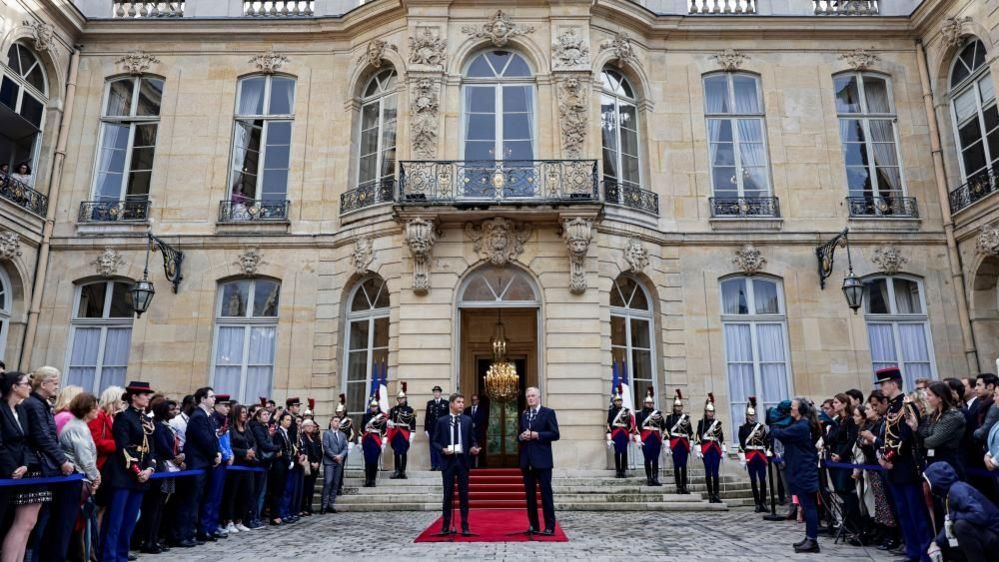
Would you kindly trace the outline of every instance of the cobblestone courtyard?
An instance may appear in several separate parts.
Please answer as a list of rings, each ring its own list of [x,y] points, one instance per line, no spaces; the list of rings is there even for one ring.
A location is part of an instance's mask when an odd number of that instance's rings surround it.
[[[821,537],[821,555],[795,556],[790,545],[803,537],[803,526],[795,523],[763,521],[758,514],[741,509],[723,513],[563,512],[558,514],[560,523],[571,541],[567,543],[413,544],[413,539],[438,516],[427,512],[345,513],[312,517],[279,529],[267,527],[194,549],[175,549],[158,556],[143,555],[139,560],[242,561],[275,557],[299,561],[340,559],[421,560],[459,559],[484,560],[619,560],[624,556],[660,560],[867,560],[884,561],[892,558],[876,548],[866,549],[832,544],[831,538]]]

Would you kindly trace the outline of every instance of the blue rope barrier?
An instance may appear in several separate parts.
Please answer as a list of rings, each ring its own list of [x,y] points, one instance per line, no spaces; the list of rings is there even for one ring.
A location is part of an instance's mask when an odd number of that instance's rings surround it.
[[[150,476],[150,480],[168,479],[192,476],[206,473],[204,469],[192,469],[190,470],[185,470],[173,472],[160,472],[154,473]]]
[[[0,479],[0,487],[20,487],[41,485],[50,484],[60,484],[83,480],[85,475],[77,473],[68,476],[46,477],[35,477],[16,479]]]
[[[248,472],[265,472],[265,469],[263,467],[259,467],[236,465],[228,465],[226,468],[227,471]]]
[[[852,469],[870,470],[884,473],[885,469],[879,465],[844,463],[825,460],[822,465],[827,468]],[[979,468],[966,468],[965,471],[968,476],[973,476],[991,478],[999,478],[999,472],[993,472]]]

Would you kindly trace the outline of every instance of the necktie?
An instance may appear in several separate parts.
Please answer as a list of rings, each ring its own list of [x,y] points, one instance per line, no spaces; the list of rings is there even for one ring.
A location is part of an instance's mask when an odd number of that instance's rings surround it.
[[[460,443],[460,435],[456,442],[456,436],[457,416],[452,415],[451,424],[451,446],[453,451],[456,444]]]

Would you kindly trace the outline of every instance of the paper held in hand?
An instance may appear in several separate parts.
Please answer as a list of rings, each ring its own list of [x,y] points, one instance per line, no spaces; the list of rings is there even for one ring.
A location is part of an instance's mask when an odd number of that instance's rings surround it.
[[[461,454],[463,451],[461,444],[453,444],[455,445],[450,445],[446,447],[446,451],[451,454]]]

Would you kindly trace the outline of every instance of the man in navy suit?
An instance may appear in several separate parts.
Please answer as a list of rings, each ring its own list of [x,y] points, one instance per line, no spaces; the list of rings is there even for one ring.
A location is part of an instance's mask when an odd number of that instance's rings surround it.
[[[488,422],[488,409],[481,403],[478,395],[471,395],[471,406],[465,410],[465,414],[471,418],[473,425],[473,430],[477,442],[481,444],[486,442],[486,430]],[[478,454],[473,461],[476,468],[482,468],[486,466],[485,454]]]
[[[452,534],[451,521],[453,510],[453,490],[456,479],[458,483],[459,497],[463,536],[470,536],[468,517],[469,511],[469,470],[472,465],[472,457],[480,452],[470,418],[461,414],[464,409],[464,397],[459,393],[453,393],[449,399],[449,415],[442,416],[437,420],[433,435],[432,447],[441,455],[441,462],[443,486],[443,521],[440,535]]]
[[[539,526],[536,495],[537,485],[540,484],[545,525],[542,535],[553,535],[556,526],[552,487],[552,478],[553,460],[551,443],[560,439],[558,423],[554,410],[541,406],[540,391],[535,387],[529,387],[526,391],[527,409],[521,414],[518,439],[520,443],[519,461],[524,480],[530,526],[527,532],[531,534],[538,532]]]
[[[214,541],[219,537],[215,529],[200,528],[195,536],[195,525],[199,519],[199,510],[209,478],[208,473],[221,462],[221,451],[217,435],[217,430],[211,416],[216,400],[214,390],[210,387],[198,388],[194,395],[196,406],[188,421],[184,451],[187,469],[203,469],[202,473],[191,477],[191,493],[187,499],[186,514],[180,519],[183,530],[181,534],[182,546],[188,546],[196,539],[202,541]]]

